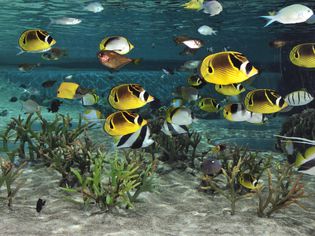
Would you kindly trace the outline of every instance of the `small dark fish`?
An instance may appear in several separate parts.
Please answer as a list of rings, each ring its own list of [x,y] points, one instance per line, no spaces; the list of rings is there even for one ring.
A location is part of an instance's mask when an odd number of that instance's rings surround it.
[[[47,201],[40,199],[42,198],[39,198],[36,205],[36,210],[39,214],[45,204],[46,202]]]
[[[221,171],[222,166],[220,161],[212,158],[206,158],[208,159],[204,160],[201,166],[202,171],[205,175],[214,176],[220,173]]]
[[[3,117],[8,115],[8,110],[4,110],[0,112],[0,116],[4,116]]]
[[[54,113],[58,111],[59,109],[59,107],[63,102],[56,99],[54,99],[51,103],[49,108],[47,108],[48,112],[50,112]]]
[[[44,82],[40,85],[45,88],[49,88],[53,86],[56,82],[56,80],[48,80]]]
[[[15,97],[11,97],[9,101],[11,102],[15,102],[19,99],[18,98],[14,96]]]
[[[269,41],[269,46],[275,48],[280,48],[286,45],[288,42],[284,40],[274,40],[270,42]]]
[[[21,83],[20,88],[22,88],[26,89],[28,87],[24,84],[22,84]]]
[[[174,75],[175,71],[175,70],[169,67],[165,67],[167,68],[163,68],[162,70],[165,74],[170,75]]]

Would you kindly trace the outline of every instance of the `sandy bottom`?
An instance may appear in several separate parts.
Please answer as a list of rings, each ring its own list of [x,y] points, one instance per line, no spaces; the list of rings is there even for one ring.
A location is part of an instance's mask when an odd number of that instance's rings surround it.
[[[231,216],[229,212],[229,203],[220,195],[212,196],[197,191],[200,180],[184,171],[176,170],[161,176],[158,183],[158,191],[154,193],[148,193],[141,195],[139,200],[134,209],[126,210],[117,210],[111,213],[95,214],[97,209],[84,210],[82,207],[65,200],[65,194],[58,188],[59,178],[57,173],[50,169],[43,168],[37,169],[33,167],[26,170],[22,176],[28,180],[25,187],[21,189],[13,203],[13,210],[9,210],[4,202],[0,204],[0,235],[137,235],[172,235],[176,236],[195,235],[309,235],[315,235],[315,196],[305,199],[303,203],[308,209],[308,212],[294,206],[277,213],[270,219],[257,217],[255,203],[250,199],[238,202],[236,215]],[[207,148],[207,138],[219,143],[224,142],[230,143],[249,142],[248,146],[253,149],[272,150],[273,134],[278,133],[282,119],[276,118],[264,127],[241,123],[233,124],[223,120],[200,120],[191,127],[202,135],[202,142],[198,149]],[[8,116],[1,117],[0,128],[1,131],[11,118],[21,112],[19,103],[10,103],[3,100],[0,104],[0,110],[8,109]],[[108,150],[112,150],[113,146],[110,138],[100,129],[89,130],[94,142]],[[70,113],[77,117],[79,105],[77,107],[65,104],[61,108],[60,113]],[[314,193],[314,178],[305,177],[306,187],[306,193]],[[38,198],[46,199],[46,206],[39,215],[35,209]],[[4,90],[3,97],[9,100],[15,94],[9,90]],[[48,113],[45,108],[44,117],[53,118],[54,114]]]
[[[97,209],[84,210],[79,206],[64,200],[64,193],[58,189],[58,175],[50,169],[37,169],[31,168],[23,174],[28,180],[25,188],[21,189],[17,197],[14,201],[13,210],[9,210],[5,205],[0,205],[0,221],[1,235],[278,235],[314,235],[315,225],[315,213],[314,196],[304,201],[304,205],[309,208],[307,212],[294,206],[277,213],[270,219],[257,217],[255,206],[252,199],[242,201],[237,204],[236,215],[231,216],[229,212],[229,203],[221,196],[211,196],[197,191],[198,179],[184,172],[173,171],[160,177],[157,192],[143,194],[133,210],[119,210],[112,213],[94,214]],[[35,209],[38,198],[46,199],[46,206],[39,215]]]

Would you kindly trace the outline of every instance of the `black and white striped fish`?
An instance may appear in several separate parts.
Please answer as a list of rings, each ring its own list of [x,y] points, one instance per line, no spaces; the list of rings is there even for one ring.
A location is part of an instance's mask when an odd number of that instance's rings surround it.
[[[169,136],[172,136],[182,134],[188,133],[188,129],[187,126],[183,125],[178,125],[170,123],[166,121],[163,124],[161,131],[165,134]]]
[[[314,97],[311,94],[304,90],[298,90],[300,91],[296,91],[292,92],[285,96],[285,100],[288,104],[290,106],[302,106],[307,104],[313,101]]]
[[[144,148],[149,146],[154,143],[154,139],[153,141],[150,137],[150,130],[147,124],[136,131],[136,132],[121,136],[118,140],[116,144],[116,147],[119,148],[129,148],[133,149]]]

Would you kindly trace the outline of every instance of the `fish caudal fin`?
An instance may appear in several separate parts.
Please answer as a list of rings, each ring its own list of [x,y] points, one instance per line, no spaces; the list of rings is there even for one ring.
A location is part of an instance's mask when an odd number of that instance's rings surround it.
[[[135,58],[134,60],[133,58],[133,62],[135,65],[139,65],[137,64],[141,63],[142,59],[140,58]]]
[[[276,21],[276,16],[260,16],[260,17],[265,19],[268,20],[269,20],[264,27],[266,27],[270,25],[271,24]]]

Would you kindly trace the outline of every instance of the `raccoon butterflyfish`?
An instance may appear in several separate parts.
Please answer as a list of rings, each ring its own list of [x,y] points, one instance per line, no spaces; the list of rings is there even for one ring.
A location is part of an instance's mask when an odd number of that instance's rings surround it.
[[[208,112],[215,112],[219,111],[221,107],[220,104],[218,104],[214,98],[203,98],[198,101],[198,107],[202,110]]]
[[[98,58],[100,63],[105,66],[111,69],[118,70],[124,66],[132,62],[135,64],[139,64],[141,60],[140,58],[134,59],[129,58],[125,56],[115,52],[116,51],[102,50],[97,55]]]
[[[232,103],[234,104],[229,104],[225,106],[223,110],[223,114],[224,118],[230,121],[239,122],[245,121],[249,119],[250,117],[250,112],[246,110],[245,106],[243,104],[239,103]]]
[[[269,114],[277,112],[278,112],[289,105],[288,104],[276,91],[269,89],[258,89],[250,91],[245,97],[244,100],[244,104],[247,110],[252,112],[265,114]]]
[[[198,75],[191,75],[193,76],[189,76],[187,80],[187,81],[189,85],[198,89],[204,87],[202,86],[206,85],[206,82]]]
[[[190,109],[185,107],[171,107],[167,109],[166,114],[166,120],[169,124],[170,123],[178,125],[188,125],[192,124],[193,120],[194,120],[193,117],[192,113]]]
[[[83,112],[82,117],[85,121],[93,123],[100,121],[102,118],[102,114],[99,110],[93,109],[88,109]]]
[[[43,53],[41,52],[49,51],[51,48],[56,42],[48,33],[49,32],[39,29],[30,29],[32,30],[27,30],[22,33],[20,37],[18,42],[19,46],[24,52],[37,53]]]
[[[244,81],[257,74],[258,70],[252,65],[244,55],[238,52],[229,51],[221,52],[209,55],[203,59],[200,68],[200,74],[203,79],[207,82],[215,84],[226,85],[236,83],[240,83]]]
[[[190,0],[190,1],[183,4],[180,6],[183,6],[185,9],[196,10],[198,11],[202,9],[203,7],[204,0]]]
[[[93,93],[88,93],[82,97],[81,100],[81,104],[84,106],[91,106],[98,103],[99,99],[99,96],[97,94]]]
[[[141,85],[137,84],[121,84],[123,85],[119,85],[112,88],[109,95],[108,100],[110,104],[114,109],[121,110],[125,110],[136,109],[142,107],[148,103],[154,101],[154,97],[151,96]]]
[[[198,100],[200,98],[199,94],[198,89],[194,88],[195,87],[184,86],[180,86],[176,88],[175,96],[176,95],[181,96],[185,101],[189,102]]]
[[[188,129],[187,126],[183,125],[178,125],[170,123],[166,121],[165,120],[162,126],[161,131],[165,134],[169,136],[174,136],[183,134],[187,134],[188,133]]]
[[[244,173],[239,176],[238,180],[240,184],[241,185],[246,188],[252,190],[254,190],[261,186],[261,182],[260,184],[259,181],[254,177],[250,174],[246,173]]]
[[[227,96],[235,96],[240,94],[241,93],[245,91],[245,89],[243,85],[234,83],[234,84],[225,85],[221,85],[217,84],[215,86],[215,90],[220,94]]]
[[[82,88],[79,84],[71,82],[62,82],[59,87],[57,91],[57,97],[59,98],[70,99],[74,99],[81,98],[88,93],[92,91],[91,89]]]
[[[136,132],[138,130],[143,126],[147,124],[147,120],[144,120],[140,115],[133,113],[132,113],[125,111],[120,111],[113,113],[106,118],[104,126],[104,131],[110,135],[113,136],[121,136]]]
[[[148,125],[144,125],[146,126],[143,126],[138,130],[136,132],[125,135],[122,136],[117,139],[115,143],[117,148],[129,148],[133,149],[144,148],[149,146],[154,143],[154,141],[150,136],[151,134]]]
[[[300,67],[311,68],[315,68],[315,43],[306,43],[304,44],[300,44],[294,47],[291,51],[289,55],[290,61],[295,65]]]
[[[107,37],[100,42],[99,49],[102,50],[107,50],[114,51],[119,54],[123,55],[129,53],[134,47],[130,42],[129,40],[124,37],[120,36],[109,36],[111,37]]]

